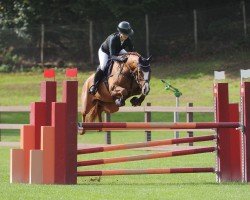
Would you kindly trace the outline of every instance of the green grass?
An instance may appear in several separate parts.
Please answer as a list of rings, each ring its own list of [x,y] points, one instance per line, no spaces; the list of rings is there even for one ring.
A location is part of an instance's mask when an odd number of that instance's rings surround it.
[[[107,200],[126,199],[182,199],[190,200],[197,199],[203,199],[216,200],[220,199],[231,200],[238,199],[245,200],[249,199],[250,193],[249,185],[237,183],[227,183],[219,184],[215,182],[215,175],[210,173],[161,175],[142,175],[124,176],[102,177],[100,182],[94,180],[88,177],[78,178],[78,185],[71,186],[55,185],[41,185],[11,184],[9,182],[9,148],[0,148],[0,194],[1,200],[18,199],[93,199],[109,199]],[[213,153],[195,155],[171,158],[160,159],[136,162],[132,162],[93,167],[92,169],[115,169],[122,168],[126,169],[139,168],[154,168],[195,166],[206,167],[214,166],[215,155]],[[84,156],[84,159],[103,157],[118,156],[149,153],[144,151],[118,151],[120,152],[106,153]]]
[[[225,70],[226,72],[227,80],[230,84],[231,101],[239,102],[239,83],[240,79],[239,74],[239,70],[249,68],[250,58],[250,53],[241,53],[233,55],[227,55],[223,57],[216,57],[205,60],[198,60],[186,63],[170,63],[172,64],[154,63],[151,64],[152,68],[151,91],[145,101],[146,102],[150,102],[154,105],[158,105],[175,106],[175,99],[174,95],[164,90],[164,85],[159,79],[165,79],[169,80],[171,84],[178,88],[183,94],[180,99],[181,106],[189,102],[193,102],[195,106],[201,105],[204,106],[212,106],[213,104],[212,90],[213,78],[213,70]],[[39,101],[39,85],[43,78],[42,73],[29,72],[31,73],[12,73],[8,74],[0,73],[0,105],[28,105],[33,101]],[[58,84],[58,100],[61,100],[61,91],[62,87],[61,82],[64,78],[64,73],[60,70],[59,70],[56,77]],[[94,72],[94,68],[93,71],[80,72],[78,76],[79,84],[79,92],[83,83],[90,74]],[[80,92],[79,93],[79,105],[80,103]]]
[[[53,185],[43,185],[9,184],[9,148],[0,147],[0,199],[101,199],[105,200],[120,199],[187,199],[207,199],[212,200],[223,199],[228,200],[233,199],[249,199],[250,195],[250,188],[248,184],[232,183],[225,183],[221,184],[215,183],[215,174],[185,174],[163,175],[146,175],[124,176],[103,177],[100,182],[95,181],[88,177],[78,179],[78,185],[71,186]],[[166,92],[160,79],[167,79],[184,94],[180,97],[180,103],[183,107],[189,102],[193,102],[195,106],[213,106],[212,86],[213,84],[213,70],[226,70],[227,80],[230,85],[230,102],[239,102],[239,69],[247,69],[250,62],[250,58],[249,53],[241,53],[235,56],[230,55],[215,57],[209,60],[195,61],[187,63],[183,63],[161,64],[153,63],[152,68],[151,91],[145,102],[150,102],[155,105],[175,106],[175,97],[170,92]],[[35,73],[12,73],[10,74],[0,74],[0,105],[28,105],[32,102],[40,100],[39,95],[39,85],[43,78],[41,74]],[[132,162],[93,167],[92,169],[115,169],[122,168],[126,169],[139,168],[181,167],[190,166],[203,167],[210,167],[215,165],[215,157],[212,153],[196,155],[136,162]],[[141,132],[112,132],[112,143],[128,143],[132,142],[145,141],[145,134],[142,130]],[[0,113],[0,123],[29,123],[29,117],[27,113],[15,114]],[[105,133],[93,132],[78,137],[80,143],[105,143]],[[141,113],[117,113],[111,116],[113,121],[143,121],[145,116]],[[145,151],[129,151],[131,150],[88,155],[82,156],[83,159],[150,153]],[[1,130],[2,141],[19,141],[19,132],[10,130]],[[152,121],[173,121],[173,113],[152,113]],[[173,138],[173,132],[152,132],[152,140],[169,138]],[[194,121],[213,121],[213,114],[205,114],[195,113]],[[62,87],[60,82],[64,79],[64,75],[61,71],[57,73],[58,89],[58,100],[60,100]],[[79,73],[79,92],[83,81],[94,71],[89,71],[84,73]],[[209,146],[214,145],[213,142],[196,143],[197,146]],[[195,132],[194,136],[211,134],[211,132]],[[181,121],[185,121],[185,114],[180,114]],[[187,133],[181,131],[181,137],[185,137]],[[79,105],[80,103],[80,92],[79,94]]]

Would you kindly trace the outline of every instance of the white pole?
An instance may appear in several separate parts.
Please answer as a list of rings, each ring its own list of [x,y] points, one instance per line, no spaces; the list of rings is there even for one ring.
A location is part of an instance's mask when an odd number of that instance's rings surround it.
[[[197,25],[197,14],[196,9],[193,10],[194,22],[194,36],[195,48],[195,52],[197,50],[198,46],[198,40]]]
[[[174,112],[174,123],[179,122],[179,112]],[[179,107],[179,97],[176,97],[176,108]],[[179,138],[179,131],[175,131],[174,134],[175,134],[175,138]]]
[[[146,33],[146,53],[148,58],[149,56],[150,53],[149,52],[149,27],[148,16],[149,15],[145,14],[145,19]]]

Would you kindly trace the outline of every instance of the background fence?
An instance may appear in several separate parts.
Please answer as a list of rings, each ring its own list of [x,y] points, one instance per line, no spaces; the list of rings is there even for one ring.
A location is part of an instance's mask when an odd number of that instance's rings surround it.
[[[121,107],[119,111],[121,113],[131,113],[129,114],[138,113],[144,113],[144,121],[143,119],[140,121],[149,122],[153,122],[151,114],[156,112],[167,113],[174,113],[176,112],[181,113],[185,113],[186,115],[186,121],[189,122],[193,122],[193,114],[196,113],[214,113],[214,108],[212,107],[192,107],[192,103],[188,103],[186,107],[177,107],[155,106],[149,106],[152,104],[148,103],[146,106],[132,107]],[[30,111],[30,107],[28,106],[0,106],[0,142],[1,140],[1,130],[19,130],[22,126],[24,124],[10,124],[2,123],[1,120],[1,113],[18,113],[22,112],[29,113]],[[111,131],[107,131],[105,136],[106,144],[111,144],[112,139],[111,136]],[[151,131],[145,131],[145,140],[147,141],[151,141]],[[198,129],[194,130],[188,129],[190,130],[183,130],[188,132],[187,133],[188,137],[193,137],[193,132],[196,131],[202,131]],[[105,120],[106,122],[110,122],[112,121],[111,116],[111,114],[105,113]],[[81,109],[82,108],[78,108],[79,113]],[[194,144],[190,143],[188,144],[191,146]]]
[[[235,51],[248,50],[250,46],[250,41],[248,36],[249,20],[247,16],[250,11],[250,6],[242,2],[234,5],[220,7],[204,10],[196,10],[168,15],[168,12],[164,15],[138,13],[134,16],[127,16],[126,20],[130,22],[135,32],[133,38],[135,49],[145,56],[151,54],[159,61],[167,62],[177,58],[188,59],[194,56],[207,56],[227,51]],[[33,25],[27,30],[19,29],[18,27],[8,28],[0,28],[0,60],[1,64],[13,64],[17,67],[28,66],[39,64],[63,66],[73,64],[78,66],[83,69],[90,67],[94,68],[98,61],[97,52],[101,44],[108,35],[116,31],[116,27],[119,21],[124,20],[124,18],[113,18],[106,16],[97,20],[88,21],[80,24],[56,24],[52,25],[40,24]]]

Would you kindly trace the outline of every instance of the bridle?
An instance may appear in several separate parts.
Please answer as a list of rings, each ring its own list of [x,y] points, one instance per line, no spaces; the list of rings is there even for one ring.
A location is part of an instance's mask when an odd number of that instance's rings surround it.
[[[145,84],[146,83],[150,81],[148,80],[144,80],[144,76],[143,78],[141,73],[143,73],[141,69],[140,71],[140,68],[138,66],[133,70],[129,69],[131,70],[130,73],[134,79],[140,87],[141,89]],[[143,81],[143,85],[142,83]]]
[[[141,89],[147,82],[148,84],[150,80],[144,80],[143,73],[144,72],[151,72],[150,65],[146,66],[141,65],[138,61],[138,63],[137,65],[133,70],[130,65],[126,63],[119,63],[119,71],[115,74],[108,76],[110,77],[116,75],[117,75],[118,78],[121,75],[125,77],[127,77],[131,80],[132,79],[134,79]],[[129,73],[124,73],[124,69],[127,68],[129,71]],[[132,83],[133,85],[133,80]],[[132,89],[132,86],[131,87]]]
[[[137,83],[140,87],[141,88],[147,83],[149,83],[150,79],[150,78],[146,80],[145,80],[143,76],[142,78],[142,74],[144,75],[143,71],[144,72],[149,72],[149,73],[151,72],[150,65],[145,66],[141,64],[138,61],[137,68],[136,66],[135,70],[131,70],[130,68],[131,72],[131,73],[133,77],[136,81]],[[143,82],[143,84],[140,83]]]

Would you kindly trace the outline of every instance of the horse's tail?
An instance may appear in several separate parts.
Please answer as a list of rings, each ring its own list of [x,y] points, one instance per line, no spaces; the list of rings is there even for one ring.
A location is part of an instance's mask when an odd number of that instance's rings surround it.
[[[98,100],[96,100],[92,103],[94,103],[94,105],[86,116],[86,122],[94,122],[96,119],[98,115],[98,110],[99,104]]]

